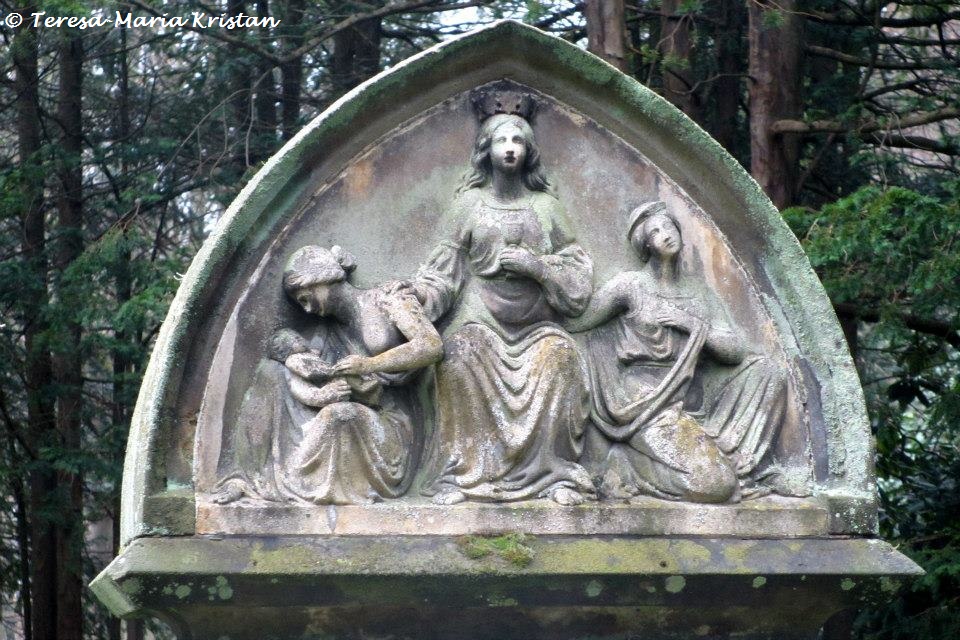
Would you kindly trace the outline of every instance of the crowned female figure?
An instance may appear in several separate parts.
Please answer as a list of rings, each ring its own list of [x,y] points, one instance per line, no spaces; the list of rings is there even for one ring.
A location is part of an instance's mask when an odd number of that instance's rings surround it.
[[[436,319],[456,307],[444,344],[445,358],[437,367],[435,385],[436,425],[427,460],[429,482],[423,492],[442,505],[466,500],[513,501],[546,496],[561,504],[577,504],[594,491],[590,478],[579,463],[588,404],[585,366],[570,335],[559,325],[562,319],[577,316],[585,310],[592,292],[592,262],[571,233],[562,204],[550,193],[529,119],[535,105],[528,95],[492,92],[473,95],[481,123],[471,159],[472,169],[465,177],[446,222],[446,238],[418,273],[414,286],[430,317]]]

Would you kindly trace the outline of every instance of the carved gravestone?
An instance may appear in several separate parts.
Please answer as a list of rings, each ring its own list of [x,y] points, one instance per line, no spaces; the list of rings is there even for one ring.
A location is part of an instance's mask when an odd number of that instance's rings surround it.
[[[118,616],[158,616],[185,638],[746,638],[813,638],[832,614],[881,597],[918,568],[875,536],[876,524],[872,447],[859,384],[832,308],[798,244],[756,184],[715,142],[666,102],[588,53],[516,22],[502,22],[424,52],[345,96],[286,145],[247,185],[199,253],[181,286],[156,345],[137,407],[125,466],[122,552],[92,586]]]

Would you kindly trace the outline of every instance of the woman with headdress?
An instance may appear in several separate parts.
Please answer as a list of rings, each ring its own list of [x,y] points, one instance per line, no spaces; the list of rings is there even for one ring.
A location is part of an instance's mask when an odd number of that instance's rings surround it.
[[[348,279],[355,266],[354,258],[339,247],[304,246],[287,260],[282,286],[289,297],[306,312],[325,320],[309,350],[298,349],[285,358],[287,402],[310,408],[307,419],[296,425],[294,436],[275,448],[276,485],[281,496],[318,504],[348,504],[367,503],[403,495],[409,486],[417,460],[420,421],[410,389],[404,387],[418,370],[438,361],[443,354],[440,336],[425,315],[414,294],[393,282],[370,290],[357,289]]]
[[[483,95],[476,100],[483,119],[471,158],[472,170],[464,180],[449,217],[447,237],[418,274],[414,285],[431,318],[438,318],[456,306],[445,341],[445,356],[435,372],[436,426],[427,461],[429,482],[423,492],[442,505],[468,500],[513,501],[546,496],[562,504],[578,504],[594,490],[587,473],[578,463],[588,404],[584,364],[571,337],[558,323],[583,312],[592,292],[592,262],[571,234],[561,203],[550,193],[530,124],[531,98]],[[504,104],[517,105],[511,113],[494,112]],[[496,109],[484,109],[496,101]]]
[[[761,356],[750,352],[743,339],[744,332],[733,328],[720,302],[704,288],[696,287],[681,270],[679,259],[683,244],[680,224],[658,200],[631,211],[627,236],[648,271],[620,273],[599,289],[588,312],[567,327],[577,332],[596,327],[587,337],[592,396],[591,421],[612,444],[596,470],[603,477],[602,492],[615,497],[643,494],[669,499],[702,502],[724,502],[761,494],[766,490],[757,484],[764,476],[763,463],[785,416],[789,389],[786,377]],[[716,382],[705,394],[701,379],[695,377],[708,361],[717,365]]]

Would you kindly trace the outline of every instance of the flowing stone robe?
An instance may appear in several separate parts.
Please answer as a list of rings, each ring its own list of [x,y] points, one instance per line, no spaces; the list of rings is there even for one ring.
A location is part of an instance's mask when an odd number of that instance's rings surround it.
[[[272,353],[258,364],[252,381],[244,396],[236,419],[226,436],[218,467],[218,481],[214,491],[219,492],[235,486],[239,493],[250,498],[277,501],[285,499],[282,490],[287,457],[285,453],[293,450],[301,439],[300,427],[316,415],[316,410],[303,404],[294,398],[290,391],[291,381],[296,376],[283,365],[284,355]]]
[[[423,424],[408,384],[415,372],[344,377],[351,386],[351,400],[316,407],[311,396],[334,377],[313,383],[298,377],[278,361],[263,360],[241,406],[232,445],[222,458],[220,486],[240,481],[246,495],[272,501],[294,501],[318,504],[362,504],[402,496],[409,487],[417,461],[419,440],[414,424]],[[330,365],[347,355],[371,355],[361,342],[352,339],[343,328],[324,319],[310,345]],[[424,313],[413,295],[389,291],[390,285],[383,285],[378,304],[394,322],[409,322],[411,316]]]
[[[435,320],[459,304],[444,342],[444,360],[436,367],[436,428],[428,451],[425,496],[456,489],[475,500],[510,501],[547,496],[561,486],[589,494],[595,489],[579,461],[588,403],[585,365],[572,338],[559,324],[560,319],[582,314],[592,293],[592,262],[570,233],[559,200],[539,191],[510,206],[496,203],[479,189],[471,189],[459,196],[454,209],[454,230],[419,271],[415,285],[429,316]],[[540,257],[546,266],[543,283],[500,269],[499,254],[507,244],[521,245]]]
[[[587,341],[592,397],[591,421],[612,444],[596,472],[603,477],[602,492],[615,497],[644,494],[667,499],[701,502],[723,502],[766,492],[756,483],[764,477],[764,461],[784,419],[790,390],[786,376],[767,359],[755,354],[740,355],[735,362],[722,362],[708,352],[708,333],[712,331],[737,341],[743,332],[732,333],[720,302],[708,294],[692,295],[655,293],[645,274],[635,272],[618,275],[610,286],[621,287],[629,300],[627,311],[589,333]],[[689,333],[657,323],[658,307],[666,302],[704,320]],[[701,375],[704,368],[710,368],[709,375]]]

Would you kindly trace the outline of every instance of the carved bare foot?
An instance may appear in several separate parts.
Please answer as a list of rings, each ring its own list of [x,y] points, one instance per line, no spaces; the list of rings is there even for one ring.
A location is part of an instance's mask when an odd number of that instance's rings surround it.
[[[561,487],[550,493],[550,498],[557,503],[564,506],[573,506],[582,504],[585,500],[582,494],[572,489],[565,487]]]
[[[446,490],[434,496],[432,500],[434,504],[443,505],[454,505],[466,501],[467,497],[464,493],[458,490]]]
[[[212,502],[221,505],[230,503],[240,499],[244,495],[244,491],[237,485],[231,483],[224,487],[212,497]]]

